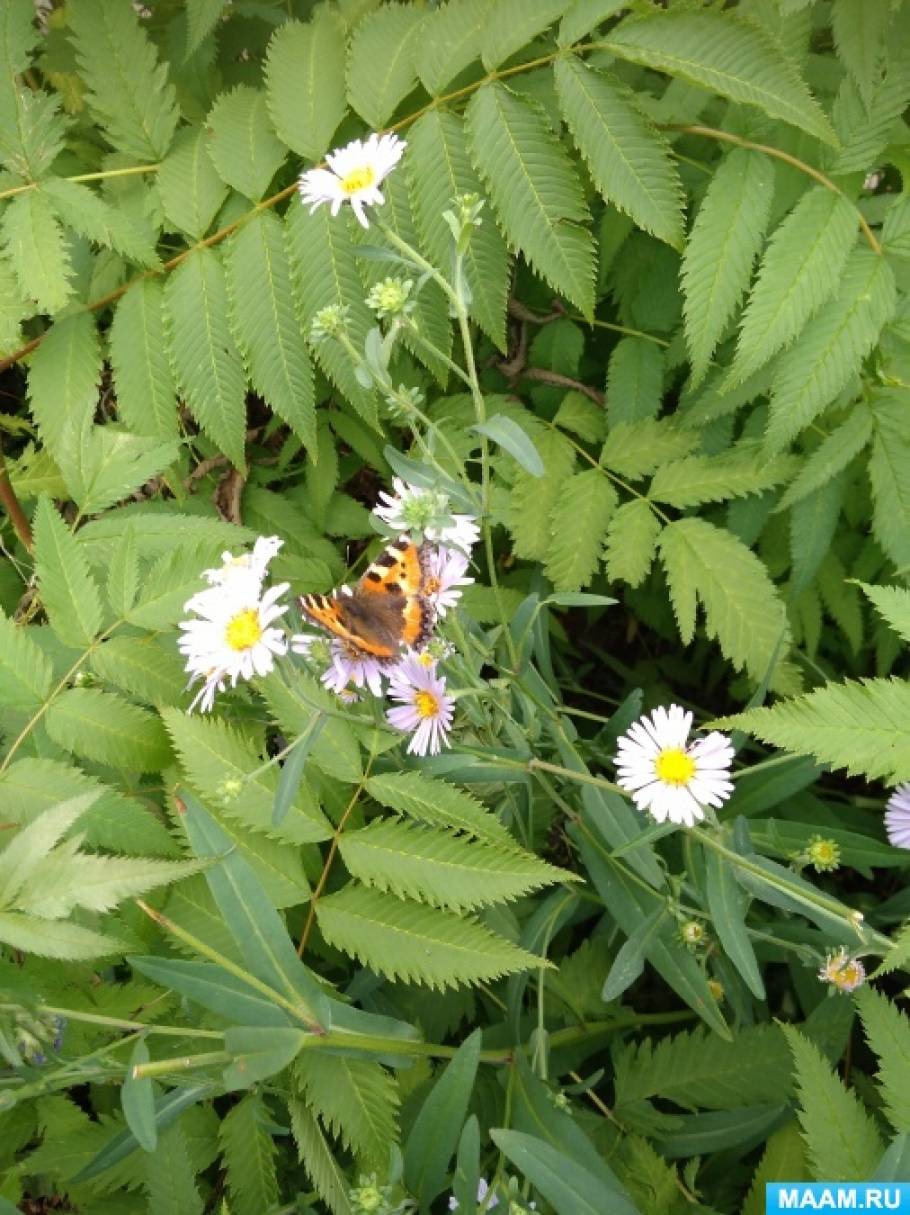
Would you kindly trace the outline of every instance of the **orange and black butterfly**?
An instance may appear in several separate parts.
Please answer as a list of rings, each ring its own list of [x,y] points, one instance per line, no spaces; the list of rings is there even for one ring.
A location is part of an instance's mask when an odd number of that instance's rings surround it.
[[[428,563],[431,550],[428,545],[417,546],[406,536],[401,536],[389,545],[369,567],[353,588],[343,587],[329,595],[310,594],[300,597],[299,604],[306,617],[346,643],[356,655],[384,660],[396,658],[403,647],[419,647],[430,635],[434,622],[434,612],[428,592]]]

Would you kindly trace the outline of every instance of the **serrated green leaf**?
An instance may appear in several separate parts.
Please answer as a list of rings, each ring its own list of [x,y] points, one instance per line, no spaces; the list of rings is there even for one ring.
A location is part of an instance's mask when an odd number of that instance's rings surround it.
[[[860,582],[861,589],[890,627],[904,640],[910,642],[910,591],[903,587],[889,586],[875,586]]]
[[[32,639],[26,626],[17,626],[0,611],[0,704],[9,709],[31,711],[43,702],[50,690],[53,674],[50,660]]]
[[[717,344],[750,282],[753,263],[758,253],[769,218],[774,184],[773,162],[757,153],[736,149],[720,163],[711,180],[687,242],[681,269],[681,279],[685,296],[684,311],[687,340],[691,357],[693,386],[703,379]]]
[[[232,91],[220,95],[207,118],[208,152],[221,178],[241,194],[254,202],[261,199],[285,157],[285,148],[274,134],[268,119],[265,94],[247,85],[240,85]]]
[[[651,567],[656,551],[661,524],[647,500],[637,498],[621,505],[613,515],[608,526],[604,556],[608,577],[612,580],[622,580],[634,587],[643,581]]]
[[[514,550],[517,556],[544,561],[551,546],[550,517],[559,499],[563,482],[571,475],[576,459],[574,450],[565,438],[553,429],[542,434],[535,442],[544,466],[544,476],[536,477],[522,471],[516,476],[509,500],[507,523],[513,538]]]
[[[364,288],[358,271],[346,215],[333,218],[325,206],[312,213],[305,206],[292,205],[286,216],[290,253],[304,331],[308,336],[314,316],[324,307],[334,305],[347,309],[346,322],[348,334],[355,347],[363,349],[367,334],[373,325],[373,319],[364,302]],[[375,421],[375,405],[355,378],[348,355],[337,342],[323,341],[315,345],[314,354],[321,367],[368,422]]]
[[[45,719],[48,735],[60,746],[76,755],[119,769],[146,772],[159,771],[170,762],[171,756],[163,726],[157,716],[132,704],[116,694],[93,688],[70,688],[62,693],[49,707]]]
[[[210,550],[203,545],[190,543],[173,549],[163,555],[151,566],[133,605],[126,613],[126,621],[149,630],[170,628],[185,615],[185,603],[194,593],[203,588],[204,553]]]
[[[735,450],[716,456],[693,455],[662,465],[655,474],[648,491],[649,498],[680,508],[761,493],[788,479],[796,461],[785,455],[765,460],[756,448]]]
[[[764,1153],[754,1175],[742,1215],[765,1215],[766,1208],[767,1183],[781,1181],[800,1181],[808,1179],[805,1157],[805,1147],[796,1122],[791,1122],[775,1132],[768,1140]]]
[[[448,273],[452,254],[451,232],[442,217],[457,195],[482,194],[483,188],[468,156],[463,125],[459,117],[446,110],[431,109],[409,130],[409,149],[405,164],[408,173],[415,219],[420,236],[429,256],[443,273]],[[470,312],[500,349],[505,350],[505,321],[509,276],[508,251],[492,215],[482,214],[482,224],[472,232],[465,255],[465,273],[470,291]],[[421,40],[427,24],[454,10],[450,4],[428,17],[421,29]],[[480,0],[480,8],[486,9],[489,0]],[[421,41],[421,62],[425,50]]]
[[[186,58],[190,58],[203,40],[215,27],[224,13],[225,5],[224,0],[187,0],[187,37]]]
[[[156,182],[165,216],[173,228],[196,240],[203,237],[228,193],[228,187],[217,172],[208,151],[208,138],[203,128],[190,128],[181,131],[175,140],[173,148],[164,159],[156,176]]]
[[[339,847],[345,864],[352,876],[371,887],[454,911],[475,909],[484,905],[514,899],[531,890],[569,877],[566,873],[515,847],[506,850],[481,840],[470,841],[455,835],[395,820],[375,820],[366,827],[343,835]]]
[[[232,1215],[262,1215],[276,1203],[279,1195],[276,1167],[276,1148],[272,1136],[266,1128],[271,1118],[259,1094],[249,1094],[229,1111],[219,1126],[219,1141],[227,1169],[227,1188],[231,1197]]]
[[[821,187],[814,187],[805,193],[791,212],[775,229],[762,260],[754,287],[744,314],[735,357],[727,382],[727,386],[743,382],[797,336],[806,324],[839,287],[841,273],[849,255],[857,223],[856,211],[847,198]]]
[[[448,783],[417,772],[390,772],[370,777],[365,786],[369,795],[382,805],[407,815],[418,822],[431,826],[451,828],[496,845],[515,846],[510,834],[488,810],[471,794]]]
[[[227,282],[231,298],[234,327],[254,388],[291,427],[313,454],[316,447],[316,432],[313,375],[293,295],[290,264],[285,242],[286,231],[274,214],[262,213],[243,226],[230,241],[226,256]]]
[[[767,33],[729,13],[702,11],[657,14],[643,18],[629,17],[609,32],[602,45],[612,54],[671,74],[739,103],[757,107],[773,118],[779,118],[836,147],[837,139],[827,118],[791,62]]]
[[[297,1145],[299,1159],[319,1194],[333,1215],[354,1215],[348,1196],[350,1187],[348,1178],[342,1171],[330,1150],[314,1114],[300,1101],[291,1099],[288,1103],[293,1135]]]
[[[888,6],[870,6],[863,0],[835,0],[832,9],[832,30],[838,55],[853,78],[865,105],[870,108],[875,87],[881,77],[884,60],[884,35],[889,19]]]
[[[319,900],[316,914],[320,930],[328,943],[390,978],[425,984],[438,989],[480,982],[548,963],[496,935],[474,919],[400,900],[396,897],[349,883],[343,890]]]
[[[62,920],[79,907],[98,914],[108,911],[126,898],[139,895],[163,885],[171,884],[199,869],[193,862],[131,857],[111,857],[76,852],[72,842],[60,846],[36,863],[31,869],[27,886],[15,896],[14,909],[49,920]]]
[[[148,1209],[156,1215],[202,1215],[204,1207],[195,1182],[194,1172],[188,1153],[186,1140],[181,1123],[171,1126],[159,1136],[156,1150],[145,1159],[145,1185],[148,1197]]]
[[[780,450],[828,404],[860,369],[863,360],[877,342],[881,330],[894,311],[896,300],[894,277],[886,259],[866,248],[857,248],[847,262],[838,292],[806,327],[795,345],[780,357],[773,375],[766,442],[771,450]]]
[[[509,241],[527,257],[532,268],[587,316],[593,312],[594,246],[587,226],[590,220],[578,177],[567,153],[551,131],[543,114],[533,103],[498,84],[486,84],[475,93],[467,109],[467,128],[472,157],[488,190]]]
[[[164,292],[171,355],[175,377],[190,410],[203,429],[238,469],[245,468],[246,381],[241,359],[231,335],[228,320],[228,299],[223,268],[218,254],[209,249],[198,248],[169,277]]]
[[[173,644],[151,636],[141,637],[113,637],[94,650],[91,659],[92,667],[99,677],[127,693],[155,706],[176,704],[183,700],[186,678],[182,660]]]
[[[309,788],[301,784],[293,807],[279,827],[272,823],[272,810],[278,779],[276,768],[262,770],[263,760],[238,730],[219,719],[188,715],[176,709],[166,709],[162,715],[189,781],[207,798],[217,801],[226,780],[239,781],[243,789],[236,797],[222,802],[222,813],[254,829],[294,844],[312,843],[331,838],[332,832]]]
[[[390,1149],[398,1138],[397,1113],[399,1101],[396,1082],[376,1061],[305,1050],[296,1059],[295,1072],[309,1106],[366,1168],[383,1168],[387,1162]]]
[[[491,72],[499,67],[561,17],[570,0],[498,0],[489,13],[481,44],[483,65]]]
[[[655,419],[646,418],[636,422],[615,424],[611,428],[601,452],[600,463],[630,479],[639,479],[666,463],[684,459],[698,444],[698,435],[691,430],[683,429],[671,418]]]
[[[817,1047],[792,1026],[784,1025],[782,1029],[787,1038],[794,1059],[800,1104],[798,1115],[804,1133],[811,1170],[816,1179],[838,1178],[845,1181],[864,1180],[871,1176],[881,1154],[882,1146],[875,1124],[856,1096],[845,1088]]]
[[[665,357],[662,348],[655,343],[638,337],[623,337],[614,347],[608,364],[606,401],[607,415],[611,431],[618,426],[655,420],[661,406]]]
[[[850,78],[844,81],[835,103],[834,112],[836,127],[843,146],[833,165],[834,173],[845,173],[872,168],[887,146],[893,129],[910,102],[910,56],[900,44],[888,58],[885,76],[873,86],[868,102],[863,102],[857,84]]]
[[[165,439],[176,438],[178,431],[176,387],[167,354],[163,310],[163,287],[154,279],[144,279],[134,285],[117,304],[109,330],[109,347],[115,382],[118,412],[133,433]]]
[[[87,98],[89,106],[112,146],[144,163],[156,163],[166,154],[178,122],[175,88],[168,80],[167,66],[157,61],[156,51],[131,6],[111,6],[104,0],[77,0],[66,13],[72,31],[81,77],[88,88]]]
[[[83,514],[96,514],[129,497],[169,467],[177,459],[178,443],[130,434],[116,425],[97,426],[86,424],[76,433],[68,427],[60,445],[59,466],[70,495]]]
[[[122,953],[125,945],[118,939],[72,923],[46,920],[11,911],[0,913],[0,940],[13,949],[43,957],[71,961],[85,960]]]
[[[374,129],[382,129],[395,112],[400,102],[410,93],[417,83],[412,50],[414,35],[420,25],[422,13],[410,5],[391,3],[375,9],[364,17],[355,28],[348,51],[347,85],[348,99],[353,109]]]
[[[872,530],[875,537],[886,554],[899,570],[910,565],[910,448],[904,416],[904,403],[897,395],[893,398],[873,403],[874,437],[868,468],[873,500]]]
[[[346,111],[344,30],[337,14],[328,8],[315,11],[306,24],[291,20],[279,26],[269,42],[265,68],[267,105],[273,125],[280,139],[295,153],[314,160],[325,152]]]
[[[449,2],[426,14],[415,37],[419,45],[419,54],[415,54],[415,66],[421,81],[431,95],[438,96],[450,82],[480,55],[480,50],[489,21],[493,0],[449,0]]]
[[[544,571],[556,590],[577,590],[591,582],[598,565],[608,524],[618,502],[617,492],[601,469],[591,468],[575,474],[563,481],[558,498],[550,515],[551,538]]]
[[[30,408],[46,445],[52,454],[66,455],[70,446],[90,423],[98,404],[98,392],[102,369],[101,351],[94,320],[89,313],[77,313],[53,323],[33,356],[29,370],[29,388]]]
[[[846,420],[829,433],[820,445],[811,453],[800,471],[787,488],[778,505],[778,510],[783,510],[793,505],[821,487],[840,473],[869,442],[873,434],[873,417],[864,402],[858,402],[851,408]]]
[[[836,478],[809,497],[803,499],[792,507],[790,517],[791,581],[791,594],[795,599],[809,586],[829,551],[843,504],[845,487],[842,478]],[[830,596],[826,596],[820,580],[819,588],[831,612]],[[832,614],[837,619],[836,609]]]
[[[12,836],[0,852],[0,904],[5,908],[20,908],[20,899],[29,899],[34,894],[30,887],[35,870],[50,855],[57,844],[99,796],[98,789],[93,789],[50,807]],[[52,914],[44,918],[62,918]],[[34,911],[23,904],[21,909]],[[68,849],[73,849],[71,840]]]
[[[635,104],[633,93],[608,74],[594,70],[573,57],[555,61],[554,72],[561,109],[578,148],[587,163],[593,179],[603,197],[632,218],[637,225],[676,248],[681,248],[683,238],[681,182],[666,143]]]
[[[35,181],[41,179],[62,151],[71,119],[61,114],[61,96],[18,85],[11,73],[0,88],[0,160],[9,170],[29,180]]]
[[[335,779],[352,784],[358,783],[362,777],[359,745],[351,728],[335,711],[334,697],[319,683],[298,669],[291,684],[272,675],[261,683],[261,690],[271,714],[288,736],[297,737],[312,730],[315,716],[324,713],[324,723],[312,740],[311,754],[312,762]]]
[[[6,205],[0,223],[4,250],[13,268],[24,298],[33,298],[40,310],[52,314],[59,312],[67,303],[72,292],[72,265],[62,229],[46,196],[38,190],[30,190],[15,197]]]
[[[77,542],[49,500],[42,497],[37,506],[34,522],[36,570],[41,599],[56,634],[69,645],[87,647],[100,629],[102,617],[100,593]]]
[[[906,1079],[907,1069],[910,1064],[910,1023],[905,1015],[884,995],[867,986],[857,992],[855,998],[863,1023],[866,1038],[878,1061],[877,1075],[888,1119],[898,1132],[907,1132],[910,1128],[910,1095],[907,1091]]]
[[[788,635],[785,609],[763,563],[738,538],[700,518],[684,518],[667,525],[660,534],[659,547],[682,640],[687,645],[694,636],[697,598],[703,603],[705,610],[705,628],[709,636],[717,640],[723,653],[738,670],[745,668],[754,682],[765,680],[772,656]]]
[[[85,185],[62,178],[49,178],[41,183],[40,191],[48,197],[61,222],[97,245],[112,249],[143,268],[157,266],[159,260],[154,248],[132,222],[128,214],[117,209]]]
[[[616,14],[627,6],[628,0],[574,0],[573,4],[568,8],[559,28],[557,39],[559,47],[565,47],[580,41],[598,25]]]

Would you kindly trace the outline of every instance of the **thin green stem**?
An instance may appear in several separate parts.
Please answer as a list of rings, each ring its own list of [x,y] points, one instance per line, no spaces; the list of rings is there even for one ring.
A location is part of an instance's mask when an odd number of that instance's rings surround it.
[[[150,165],[142,165],[70,176],[64,179],[72,182],[81,183],[146,173],[155,172],[160,168],[160,163]],[[32,190],[38,187],[39,182],[29,182],[0,192],[0,201]]]
[[[43,1014],[60,1016],[69,1021],[82,1022],[112,1028],[166,1036],[207,1038],[219,1040],[223,1039],[223,1033],[219,1031],[159,1025],[95,1014],[86,1011],[48,1005],[37,1005],[37,1011]],[[1,1011],[14,1011],[20,1006],[6,1002],[0,1005]]]

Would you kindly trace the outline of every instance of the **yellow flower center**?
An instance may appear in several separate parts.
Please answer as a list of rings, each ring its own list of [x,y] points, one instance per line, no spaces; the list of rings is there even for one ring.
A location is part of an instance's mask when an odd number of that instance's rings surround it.
[[[262,637],[262,630],[260,625],[258,611],[254,609],[247,609],[240,612],[229,621],[226,628],[225,637],[228,646],[237,652],[248,649],[255,645]]]
[[[437,716],[440,708],[438,700],[434,694],[428,691],[418,691],[415,696],[414,701],[418,714],[421,718],[431,718]]]
[[[694,760],[684,751],[678,748],[670,748],[661,752],[655,760],[655,769],[657,777],[664,783],[679,786],[687,784],[694,775],[696,767]]]
[[[366,166],[352,170],[341,179],[341,188],[345,194],[350,196],[357,192],[368,188],[375,183],[375,173],[372,167]]]
[[[424,594],[431,596],[438,594],[441,586],[439,579],[434,577],[430,577],[426,581],[424,588]]]
[[[433,657],[427,649],[417,655],[417,659],[418,663],[428,669],[432,667],[434,663]]]
[[[861,977],[859,969],[855,962],[848,961],[837,968],[832,976],[832,980],[836,987],[851,989],[859,985],[861,981]]]

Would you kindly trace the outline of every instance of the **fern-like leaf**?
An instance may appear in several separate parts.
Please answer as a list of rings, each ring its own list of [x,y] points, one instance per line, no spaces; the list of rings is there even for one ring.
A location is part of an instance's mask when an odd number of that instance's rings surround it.
[[[285,157],[285,148],[275,135],[269,121],[264,93],[249,86],[241,85],[217,99],[207,119],[208,151],[221,178],[241,194],[254,202],[260,200]]]
[[[829,433],[819,446],[809,455],[800,471],[790,484],[781,499],[778,508],[782,510],[791,506],[821,487],[842,471],[869,442],[873,433],[873,420],[870,411],[862,401],[852,407],[845,421]]]
[[[98,403],[98,388],[102,372],[101,351],[94,320],[89,313],[75,313],[56,322],[49,328],[43,341],[32,357],[28,380],[31,413],[37,423],[46,448],[57,457],[66,455],[71,446],[90,424]]]
[[[132,222],[128,214],[116,208],[86,186],[63,178],[50,178],[41,183],[41,190],[49,199],[61,222],[96,244],[112,249],[140,266],[149,267],[157,265],[159,260],[153,246],[148,242],[143,234]]]
[[[331,831],[308,787],[302,783],[292,808],[279,827],[272,827],[272,811],[279,777],[273,767],[262,771],[262,759],[237,730],[216,718],[189,715],[176,709],[164,710],[162,715],[189,781],[205,795],[216,800],[225,779],[241,781],[243,793],[222,806],[223,814],[259,831],[296,844],[311,843],[330,838]]]
[[[867,986],[857,992],[856,999],[868,1043],[878,1060],[878,1078],[888,1118],[898,1133],[910,1133],[910,1100],[906,1080],[910,1066],[910,1020],[882,994]]]
[[[164,728],[156,715],[131,703],[119,695],[94,688],[77,688],[66,689],[49,707],[45,720],[48,735],[62,748],[78,756],[125,771],[154,772],[164,768],[172,759]]]
[[[204,236],[228,192],[228,187],[216,170],[208,153],[207,136],[202,128],[182,130],[175,139],[173,147],[163,161],[156,178],[156,183],[169,230],[181,231],[197,242]]]
[[[756,449],[747,449],[714,456],[693,455],[661,466],[652,481],[648,494],[650,498],[681,508],[761,493],[788,479],[792,474],[796,462],[793,458],[782,456],[763,461]]]
[[[178,121],[175,88],[168,80],[167,65],[158,63],[155,49],[130,5],[110,5],[104,0],[77,0],[68,11],[69,24],[72,31],[82,79],[88,87],[87,102],[113,147],[143,162],[158,162],[167,152]]]
[[[303,1051],[297,1058],[294,1069],[308,1104],[332,1132],[357,1158],[364,1168],[380,1168],[385,1166],[391,1148],[397,1137],[397,1115],[399,1100],[396,1081],[380,1064],[372,1060],[334,1055],[319,1051]]]
[[[231,240],[226,256],[227,281],[231,298],[234,328],[254,387],[292,428],[312,454],[317,450],[313,376],[296,309],[284,226],[273,214],[263,213],[256,216],[241,228]]]
[[[532,102],[513,93],[500,84],[488,84],[477,91],[468,106],[467,127],[472,156],[491,197],[509,241],[525,255],[534,269],[587,316],[593,312],[594,248],[587,226],[590,220],[577,173],[567,153],[552,132],[545,116]]]
[[[165,287],[165,304],[175,378],[191,412],[206,433],[239,469],[245,467],[246,381],[240,357],[230,331],[228,319],[228,299],[223,268],[218,254],[209,249],[196,249],[172,274]]]
[[[340,844],[342,858],[352,875],[366,885],[453,911],[469,910],[519,897],[529,891],[570,876],[562,871],[515,847],[507,849],[396,820],[376,820],[367,827],[344,835]]]
[[[837,141],[828,119],[791,63],[767,34],[730,13],[702,12],[659,13],[645,18],[628,18],[610,32],[602,44],[612,55],[667,72],[739,103],[758,107],[773,118],[781,119],[836,147]]]
[[[457,116],[443,109],[430,109],[410,130],[407,162],[415,221],[426,252],[441,271],[448,274],[452,252],[451,232],[442,217],[456,196],[467,193],[482,194],[482,186],[468,157],[462,120]],[[501,350],[505,350],[505,323],[509,276],[508,251],[492,215],[485,214],[479,227],[473,232],[465,254],[465,273],[470,290],[472,315]]]
[[[100,678],[126,693],[154,706],[171,706],[185,701],[186,677],[181,657],[174,646],[156,638],[114,637],[95,649],[91,657],[92,668]]]
[[[682,213],[682,190],[677,170],[664,140],[635,105],[633,94],[608,74],[594,70],[572,57],[555,61],[554,70],[560,106],[576,144],[587,164],[600,193],[644,229],[676,248],[681,248],[683,236]]]
[[[797,336],[807,322],[838,289],[842,270],[849,254],[858,219],[853,205],[843,196],[817,186],[807,192],[788,216],[774,231],[762,261],[754,288],[744,314],[735,357],[727,385],[743,382]]]
[[[258,1094],[248,1094],[228,1112],[220,1124],[218,1134],[227,1172],[227,1187],[230,1194],[232,1215],[261,1215],[275,1204],[278,1198],[278,1182],[276,1172],[276,1149],[271,1133],[265,1128],[272,1119]]]
[[[604,556],[608,577],[612,580],[622,580],[634,587],[640,585],[647,575],[652,565],[661,528],[661,523],[648,502],[643,499],[634,499],[620,506],[612,517],[608,529]]]
[[[186,1138],[181,1122],[169,1127],[160,1134],[155,1152],[148,1154],[142,1153],[145,1167],[145,1181],[148,1198],[148,1210],[156,1215],[202,1215],[204,1207],[195,1182],[194,1169],[190,1159]]]
[[[9,709],[31,711],[43,702],[50,689],[52,677],[52,670],[49,659],[32,638],[26,628],[18,626],[0,611],[0,704]]]
[[[882,1153],[882,1146],[875,1123],[856,1096],[846,1089],[818,1048],[794,1027],[785,1025],[783,1029],[793,1054],[800,1104],[798,1115],[803,1131],[814,1176],[818,1179],[837,1178],[844,1181],[863,1180],[872,1175]]]
[[[551,538],[544,571],[557,591],[572,591],[580,589],[591,581],[598,565],[608,524],[618,502],[618,496],[611,483],[600,469],[589,468],[563,481],[550,518]]]
[[[73,646],[87,647],[101,628],[102,613],[100,593],[83,554],[74,538],[48,498],[41,498],[35,514],[34,529],[36,573],[41,601],[55,631],[61,640]]]
[[[738,538],[702,519],[693,517],[678,520],[666,526],[660,536],[659,547],[682,640],[687,645],[694,636],[697,598],[704,604],[706,632],[717,640],[723,653],[737,669],[746,669],[754,682],[764,679],[775,650],[787,636],[785,609],[763,563]]]
[[[754,260],[758,253],[769,218],[774,182],[773,162],[756,153],[735,149],[718,167],[709,185],[687,242],[681,270],[686,334],[692,361],[691,386],[697,385],[705,375],[715,348],[749,284]]]
[[[431,95],[438,96],[448,84],[479,56],[493,5],[492,0],[449,0],[445,4],[426,14],[419,30],[419,54],[415,55],[415,66],[421,81]]]
[[[73,270],[61,227],[47,197],[38,190],[31,190],[13,198],[5,207],[0,224],[4,250],[14,271],[24,298],[34,299],[40,310],[53,314],[63,308],[71,295]]]
[[[725,720],[728,725],[746,730],[768,744],[796,754],[809,755],[836,768],[845,768],[850,775],[862,773],[872,779],[883,778],[895,783],[910,779],[910,738],[906,726],[910,709],[910,687],[904,682],[886,679],[867,679],[827,685],[806,695],[778,703],[769,708],[753,709]]]
[[[304,157],[315,159],[325,152],[346,111],[344,42],[342,21],[334,11],[326,8],[315,12],[306,24],[292,20],[279,25],[269,43],[265,68],[268,110],[274,127],[279,137],[291,150]]]
[[[348,56],[348,98],[353,109],[375,130],[385,126],[401,102],[417,84],[412,51],[414,36],[420,25],[422,13],[411,5],[392,3],[373,10],[358,23],[351,40]]]
[[[896,300],[894,276],[885,258],[866,248],[857,248],[847,263],[838,293],[807,326],[797,343],[779,359],[774,373],[766,440],[770,450],[780,450],[828,404],[860,369],[863,360],[877,342],[881,329],[894,311]]]
[[[298,205],[290,207],[286,219],[290,252],[305,334],[319,310],[331,304],[346,308],[346,327],[355,348],[363,349],[367,333],[373,325],[373,319],[364,302],[364,290],[356,263],[347,216],[332,218],[327,207],[320,208],[311,214],[307,208]],[[375,416],[375,406],[354,376],[350,358],[337,342],[323,341],[314,346],[316,358],[326,373],[369,422]]]
[[[495,845],[513,847],[515,843],[509,833],[489,811],[471,794],[442,780],[434,779],[417,772],[396,772],[373,776],[366,783],[366,790],[373,799],[382,805],[406,815],[418,822],[429,826],[451,828]]]
[[[144,279],[131,288],[117,305],[109,331],[110,358],[114,373],[118,412],[133,433],[165,439],[175,438],[177,433],[176,386],[167,356],[163,308],[163,287],[152,279]]]
[[[291,1099],[288,1103],[292,1131],[298,1150],[299,1159],[320,1196],[333,1215],[354,1215],[348,1196],[350,1187],[348,1179],[332,1154],[315,1116],[302,1101]]]
[[[349,883],[344,889],[318,901],[316,918],[327,943],[358,959],[364,965],[393,979],[426,984],[437,989],[485,981],[547,963],[495,934],[471,918],[404,901],[390,895]]]

